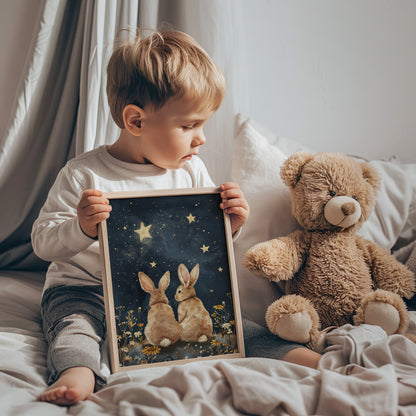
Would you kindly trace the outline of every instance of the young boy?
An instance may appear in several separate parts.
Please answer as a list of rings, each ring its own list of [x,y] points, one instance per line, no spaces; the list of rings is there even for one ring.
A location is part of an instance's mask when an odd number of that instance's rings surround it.
[[[97,225],[110,216],[111,207],[103,192],[115,191],[202,187],[214,185],[203,163],[197,156],[200,148],[205,142],[203,126],[221,104],[225,93],[225,82],[222,73],[197,43],[186,34],[176,31],[155,32],[147,37],[138,36],[114,50],[108,65],[107,95],[113,119],[121,129],[120,135],[113,145],[103,146],[72,159],[60,172],[33,227],[32,240],[35,253],[40,257],[51,262],[47,275],[42,301],[43,328],[49,347],[47,359],[51,386],[37,399],[63,405],[70,405],[87,398],[94,390],[96,384],[105,382],[100,367],[100,345],[105,334],[105,320],[102,293],[101,271],[97,238]],[[238,185],[230,182],[221,185],[222,207],[230,216],[232,232],[236,233],[247,220],[249,207]]]

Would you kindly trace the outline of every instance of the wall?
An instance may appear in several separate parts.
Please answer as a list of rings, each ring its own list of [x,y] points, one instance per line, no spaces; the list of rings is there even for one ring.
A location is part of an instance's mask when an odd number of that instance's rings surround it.
[[[332,150],[361,155],[370,158],[395,155],[404,161],[416,162],[416,27],[414,20],[416,13],[416,2],[412,0],[337,0],[293,1],[243,0],[242,8],[246,26],[246,41],[250,52],[247,58],[249,78],[249,112],[256,120],[281,136],[295,139],[317,150]]]
[[[246,39],[238,44],[247,45],[245,72],[249,75],[246,84],[248,101],[241,108],[266,127],[280,135],[295,139],[317,150],[334,150],[372,158],[394,155],[405,161],[416,162],[416,147],[415,143],[416,121],[415,113],[416,103],[416,26],[413,21],[416,14],[416,2],[412,0],[276,0],[232,0],[243,19],[244,31],[238,30]],[[14,93],[20,81],[39,10],[44,0],[1,0],[0,5],[0,51],[2,58],[0,68],[0,133],[3,133],[13,109]]]

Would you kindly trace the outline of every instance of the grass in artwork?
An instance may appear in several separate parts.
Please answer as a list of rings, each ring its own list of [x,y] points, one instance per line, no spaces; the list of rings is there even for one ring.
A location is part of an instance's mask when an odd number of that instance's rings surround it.
[[[213,330],[211,338],[204,342],[189,342],[179,341],[167,347],[152,345],[147,341],[144,332],[146,318],[146,314],[140,306],[135,310],[120,306],[116,308],[117,344],[118,342],[119,362],[121,367],[135,365],[150,364],[158,362],[165,362],[185,359],[232,354],[237,352],[237,348],[235,324],[232,315],[229,311],[233,311],[232,298],[231,293],[227,293],[227,299],[218,304],[213,306],[209,312],[213,323]]]

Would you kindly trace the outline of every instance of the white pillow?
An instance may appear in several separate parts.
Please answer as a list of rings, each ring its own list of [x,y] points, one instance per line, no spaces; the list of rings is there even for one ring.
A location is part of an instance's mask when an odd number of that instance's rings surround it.
[[[265,327],[264,315],[268,306],[283,293],[277,285],[272,284],[263,278],[252,275],[242,264],[244,253],[256,243],[274,238],[281,235],[285,235],[299,227],[291,212],[291,204],[289,191],[280,178],[280,167],[287,156],[275,145],[270,143],[271,139],[260,132],[258,127],[249,117],[239,114],[236,118],[232,172],[232,179],[240,185],[250,206],[250,216],[239,237],[234,244],[241,307],[243,315]]]
[[[235,244],[235,252],[241,307],[243,315],[261,325],[265,325],[264,316],[267,308],[282,292],[278,285],[270,283],[264,278],[255,276],[242,266],[242,262],[245,252],[257,243],[288,234],[299,227],[291,212],[291,204],[289,191],[280,178],[280,168],[284,160],[291,154],[300,150],[311,150],[294,141],[274,135],[254,122],[250,117],[239,113],[236,118],[232,172],[232,179],[239,183],[250,206],[250,216]],[[398,240],[405,244],[416,237],[416,164],[406,165],[393,162],[371,161],[370,163],[376,168],[382,179],[381,189],[375,210],[369,219],[360,230],[360,234],[387,249],[391,249]]]
[[[358,233],[364,237],[375,242],[385,249],[392,249],[400,237],[403,240],[401,245],[408,244],[411,240],[415,238],[416,226],[416,212],[415,208],[416,200],[416,164],[403,164],[393,161],[390,162],[377,160],[368,161],[376,170],[379,174],[381,179],[380,188],[375,208],[368,221],[364,223]]]

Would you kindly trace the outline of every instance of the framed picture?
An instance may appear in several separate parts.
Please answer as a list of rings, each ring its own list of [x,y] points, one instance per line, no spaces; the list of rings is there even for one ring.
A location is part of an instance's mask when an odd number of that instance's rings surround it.
[[[144,192],[121,192],[104,194],[110,201],[112,208],[110,217],[101,223],[99,229],[100,246],[103,265],[103,282],[111,366],[112,372],[204,359],[244,357],[244,347],[230,223],[228,215],[219,207],[221,200],[220,191],[216,188],[202,188]]]

